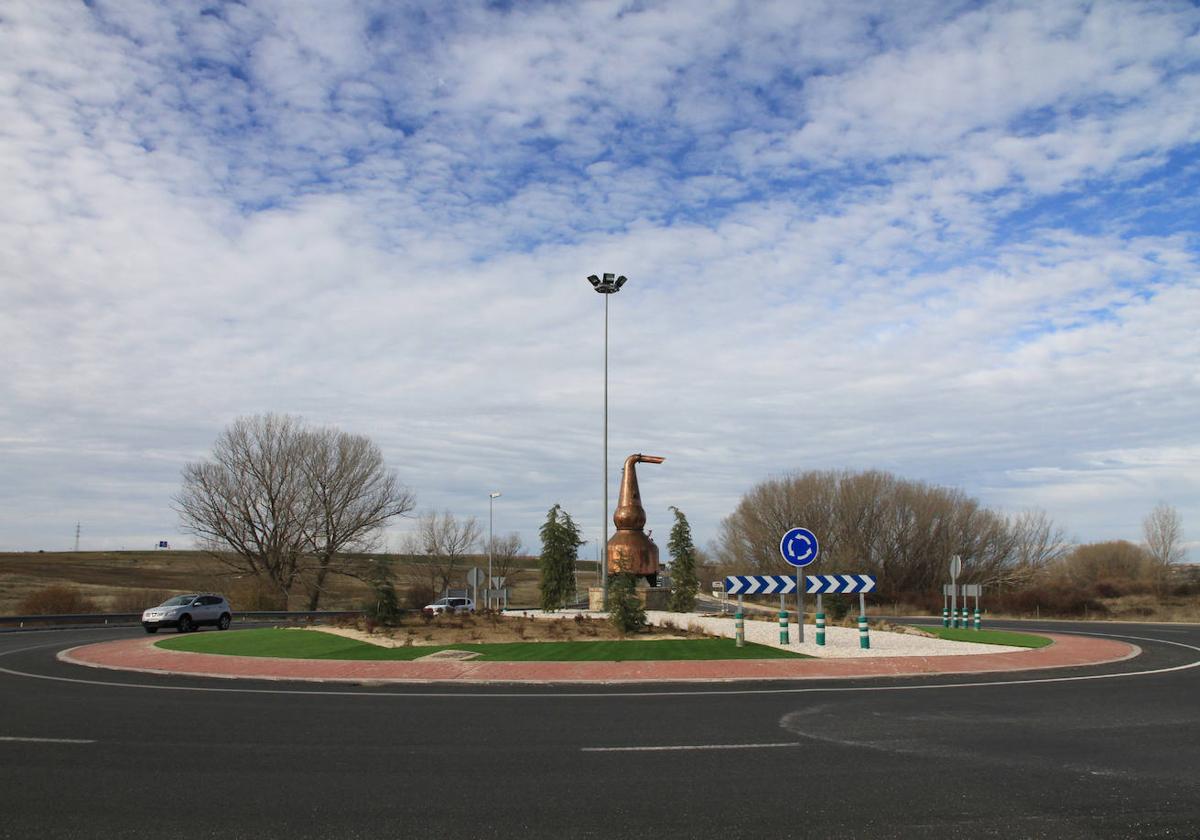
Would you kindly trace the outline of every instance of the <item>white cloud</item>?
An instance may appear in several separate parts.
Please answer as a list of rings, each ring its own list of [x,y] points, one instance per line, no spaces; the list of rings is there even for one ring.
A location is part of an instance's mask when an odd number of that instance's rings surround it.
[[[134,545],[174,536],[169,500],[182,463],[200,456],[235,416],[275,409],[373,436],[426,506],[485,516],[487,490],[504,489],[496,527],[520,530],[530,546],[547,507],[561,501],[594,535],[599,533],[602,307],[583,277],[612,269],[632,279],[611,302],[611,460],[614,476],[624,454],[641,449],[669,457],[642,477],[653,526],[665,537],[668,503],[684,508],[704,542],[754,481],[795,467],[876,467],[959,486],[1010,509],[1041,505],[1084,538],[1138,537],[1141,517],[1162,497],[1200,522],[1195,466],[1200,276],[1194,229],[1172,221],[1197,211],[1197,11],[1173,4],[990,4],[960,11],[932,2],[893,13],[867,5],[768,4],[652,5],[638,12],[613,2],[431,12],[386,4],[223,6],[219,17],[183,5],[128,3],[72,7],[28,2],[0,24],[9,50],[0,61],[0,168],[9,190],[0,211],[0,276],[6,376],[0,380],[0,548],[67,548],[77,519],[98,546]]]

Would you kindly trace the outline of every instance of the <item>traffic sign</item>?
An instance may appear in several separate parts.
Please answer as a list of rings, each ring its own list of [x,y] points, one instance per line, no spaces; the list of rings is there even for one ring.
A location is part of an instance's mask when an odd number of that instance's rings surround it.
[[[780,552],[784,560],[791,565],[797,567],[803,567],[815,562],[819,555],[819,546],[817,538],[813,532],[805,528],[791,528],[783,537],[780,543]]]
[[[730,595],[751,595],[786,594],[796,591],[796,578],[791,576],[727,576],[724,582],[725,592]]]
[[[479,586],[485,581],[485,574],[479,567],[472,567],[467,573],[467,581],[470,586]]]
[[[950,563],[950,575],[953,581],[957,578],[961,572],[962,566],[962,558],[958,555],[952,555]]]
[[[806,592],[810,594],[853,593],[865,593],[874,591],[877,581],[874,576],[862,574],[832,574],[830,575],[806,576]]]
[[[805,591],[810,594],[863,593],[874,591],[877,584],[875,576],[860,574],[833,574],[805,576]],[[796,591],[796,579],[792,576],[728,576],[724,583],[726,593],[730,595],[755,595],[788,594]]]
[[[980,597],[982,593],[982,585],[978,584],[967,584],[962,586],[964,597],[971,596]]]

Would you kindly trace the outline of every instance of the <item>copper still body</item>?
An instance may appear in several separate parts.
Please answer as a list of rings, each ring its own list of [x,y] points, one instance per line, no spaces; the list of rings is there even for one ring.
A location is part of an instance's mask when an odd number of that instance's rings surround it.
[[[613,516],[616,531],[607,544],[607,567],[609,574],[627,573],[646,577],[652,586],[657,585],[659,566],[659,551],[657,546],[643,531],[646,521],[646,513],[641,501],[635,467],[636,463],[658,464],[664,461],[663,457],[638,454],[629,455],[625,460],[618,504]]]

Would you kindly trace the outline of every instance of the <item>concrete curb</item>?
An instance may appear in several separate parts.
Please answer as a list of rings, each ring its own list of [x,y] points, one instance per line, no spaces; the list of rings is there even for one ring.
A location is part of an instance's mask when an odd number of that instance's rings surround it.
[[[101,669],[174,676],[373,685],[446,683],[455,684],[623,684],[770,681],[795,681],[999,673],[1041,670],[1108,664],[1130,659],[1142,653],[1138,646],[1122,641],[1043,633],[1055,642],[1047,647],[1012,653],[888,658],[765,660],[691,660],[648,662],[429,662],[314,660],[230,656],[162,650],[146,639],[119,640],[73,647],[60,652],[57,659],[69,664]]]

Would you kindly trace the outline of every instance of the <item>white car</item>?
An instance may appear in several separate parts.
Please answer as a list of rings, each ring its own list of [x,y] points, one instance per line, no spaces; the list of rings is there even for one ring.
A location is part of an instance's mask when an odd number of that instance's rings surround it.
[[[447,612],[458,613],[475,611],[475,605],[472,599],[463,597],[445,597],[425,606],[422,611],[427,615],[435,616]]]
[[[168,626],[173,627],[180,633],[190,632],[202,625],[213,625],[219,630],[228,630],[232,619],[230,604],[223,596],[209,593],[179,595],[143,612],[141,622],[147,633],[156,633],[160,627]]]

